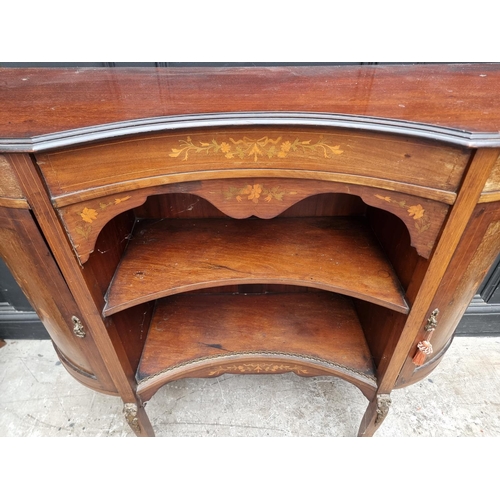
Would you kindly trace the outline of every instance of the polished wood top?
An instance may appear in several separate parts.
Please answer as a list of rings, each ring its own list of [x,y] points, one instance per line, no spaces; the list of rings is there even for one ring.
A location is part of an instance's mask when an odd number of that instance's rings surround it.
[[[432,126],[456,129],[456,134],[445,133],[450,141],[456,136],[465,144],[483,139],[492,147],[495,140],[500,145],[500,64],[447,65],[329,66],[298,67],[218,68],[130,68],[0,69],[0,150],[12,150],[17,138],[17,150],[37,150],[36,146],[30,149],[27,143],[33,138],[71,130],[133,120],[170,117],[170,121],[164,119],[125,131],[123,125],[107,128],[107,136],[177,127],[196,126],[202,122],[175,121],[172,117],[190,115],[198,120],[206,114],[232,113],[234,120],[217,124],[280,123],[342,126],[389,130],[406,126],[386,120],[400,120]],[[40,145],[38,149],[103,138],[102,133],[77,140],[78,134],[63,134],[65,143]],[[409,133],[431,136],[439,133],[439,129],[421,128],[413,125]],[[360,120],[345,120],[345,115],[364,117]],[[233,113],[244,113],[239,118]],[[204,121],[204,126],[215,124]]]

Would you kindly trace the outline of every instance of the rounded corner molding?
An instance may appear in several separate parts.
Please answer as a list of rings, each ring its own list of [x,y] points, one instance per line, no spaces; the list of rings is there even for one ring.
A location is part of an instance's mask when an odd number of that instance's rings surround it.
[[[377,117],[329,113],[305,112],[263,112],[237,112],[194,114],[155,117],[117,122],[69,130],[21,139],[11,138],[0,138],[0,150],[6,152],[20,152],[35,153],[57,148],[66,147],[133,135],[174,130],[216,127],[226,127],[270,125],[342,128],[396,134],[434,140],[469,148],[488,147],[500,147],[500,132],[479,133],[422,123]]]

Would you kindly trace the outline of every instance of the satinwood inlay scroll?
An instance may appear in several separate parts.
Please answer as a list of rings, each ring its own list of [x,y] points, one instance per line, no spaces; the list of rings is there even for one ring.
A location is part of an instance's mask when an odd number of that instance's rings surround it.
[[[277,373],[288,372],[294,372],[300,375],[305,375],[309,374],[309,370],[299,365],[282,363],[264,362],[254,362],[252,363],[239,363],[224,366],[222,365],[215,367],[209,371],[209,376],[218,376],[225,373],[233,373],[246,374],[244,373],[261,374]]]
[[[103,227],[114,217],[125,211],[141,205],[146,200],[147,196],[141,193],[135,192],[121,197],[113,196],[109,196],[69,206],[59,210],[59,214],[62,218],[68,235],[73,246],[74,250],[82,264],[86,262],[93,251],[98,236]]]
[[[226,373],[239,374],[264,374],[293,372],[302,376],[314,375],[313,370],[304,364],[309,362],[316,370],[333,371],[338,371],[363,380],[370,383],[376,382],[376,377],[372,374],[360,370],[356,370],[344,365],[326,360],[319,357],[298,355],[284,352],[270,351],[243,351],[235,353],[201,357],[169,367],[154,374],[146,376],[138,375],[138,379],[141,384],[155,379],[170,372],[189,371],[196,368],[205,367],[206,376],[216,377]],[[258,358],[269,357],[272,361],[265,361],[261,359],[252,362],[251,357]],[[221,364],[230,360],[232,364]],[[279,358],[288,359],[288,361],[280,361]]]
[[[287,192],[282,189],[278,184],[271,187],[257,183],[255,184],[249,184],[243,187],[237,187],[231,186],[223,193],[226,200],[236,199],[240,203],[246,200],[251,201],[256,204],[263,200],[269,203],[274,200],[278,201],[282,201]],[[297,194],[297,191],[291,191],[287,194],[293,195]]]
[[[345,151],[340,149],[340,145],[331,145],[325,140],[323,135],[319,135],[315,143],[312,139],[303,140],[298,138],[283,139],[280,135],[274,139],[266,136],[258,138],[250,138],[245,136],[239,139],[229,137],[227,142],[223,141],[218,142],[216,138],[212,138],[207,141],[200,140],[194,141],[188,136],[185,140],[180,139],[178,148],[173,148],[169,156],[175,158],[181,158],[186,161],[190,154],[221,155],[228,159],[238,158],[242,160],[250,156],[256,163],[261,157],[266,159],[294,157],[300,158],[305,156],[318,155],[328,158],[332,156],[341,154]]]
[[[253,127],[235,128],[230,129],[194,130],[189,132],[154,134],[37,155],[37,161],[46,181],[55,205],[61,207],[98,197],[111,195],[122,196],[124,192],[168,184],[205,180],[259,177],[313,179],[370,186],[446,202],[453,202],[461,173],[468,159],[468,153],[460,149],[443,146],[438,147],[425,141],[411,141],[387,135],[307,128],[297,129],[283,127],[261,128]]]
[[[389,211],[403,220],[411,236],[411,243],[422,257],[428,258],[448,210],[447,204],[408,195],[395,194],[384,190],[357,185],[311,180],[256,178],[230,179],[179,183],[131,191],[118,196],[109,196],[74,204],[58,210],[64,222],[68,233],[81,263],[85,263],[93,249],[99,233],[106,223],[120,213],[140,205],[151,195],[171,193],[184,193],[200,196],[208,201],[224,214],[230,217],[240,219],[255,216],[264,219],[270,219],[280,214],[298,202],[310,196],[328,193],[343,193],[361,197],[366,204]]]
[[[336,376],[344,379],[352,383],[360,389],[367,398],[371,398],[376,387],[376,379],[374,375],[351,369],[347,366],[330,362],[320,358],[295,355],[288,353],[265,351],[236,352],[230,355],[223,355],[200,358],[173,366],[146,377],[138,377],[138,393],[146,399],[150,398],[162,385],[170,381],[188,377],[202,378],[209,377],[218,377],[224,374],[269,375],[274,374],[293,373],[301,377],[324,376]]]

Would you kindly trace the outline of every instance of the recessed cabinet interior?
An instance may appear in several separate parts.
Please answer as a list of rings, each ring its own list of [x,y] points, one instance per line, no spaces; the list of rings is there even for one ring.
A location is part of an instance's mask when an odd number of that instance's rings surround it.
[[[477,65],[437,66],[361,70],[349,68],[146,69],[58,70],[0,70],[15,90],[8,95],[0,94],[3,103],[0,148],[5,191],[0,191],[0,253],[49,330],[62,363],[75,378],[92,389],[123,398],[125,418],[138,436],[155,435],[143,406],[161,386],[179,378],[291,372],[303,377],[338,376],[358,387],[369,401],[358,435],[371,436],[389,411],[391,391],[422,379],[436,367],[450,344],[454,330],[479,284],[500,251],[500,134],[500,109],[492,112],[488,123],[467,111],[486,106],[489,98],[500,93],[500,66],[484,65],[492,76],[487,82],[476,77]],[[451,101],[441,96],[439,80],[456,90]],[[436,98],[421,105],[422,93],[433,91]],[[21,111],[21,102],[33,102],[31,111]],[[405,75],[394,93],[385,92]],[[469,95],[470,84],[477,84],[477,93]],[[47,112],[47,102],[60,112]]]
[[[369,342],[381,342],[366,339],[364,329],[370,329],[358,312],[376,305],[380,313],[395,311],[404,317],[409,311],[404,288],[367,215],[369,207],[357,196],[331,193],[312,196],[298,202],[280,214],[268,219],[253,216],[242,219],[227,216],[201,197],[181,194],[155,196],[123,217],[121,233],[128,235],[122,253],[115,259],[101,288],[104,300],[103,316],[131,325],[135,322],[142,341],[132,344],[123,338],[123,344],[130,347],[129,358],[135,372],[139,395],[149,397],[164,383],[183,376],[215,376],[224,373],[279,373],[291,371],[303,376],[337,375],[355,384],[369,397],[376,391],[376,367]],[[109,260],[106,250],[115,239],[117,221],[111,221],[103,229],[85,266],[102,269]],[[398,255],[412,255],[414,266],[418,259],[405,226],[394,215],[386,214],[392,224],[392,237],[400,232],[401,245],[407,245]],[[247,179],[236,183],[258,191],[261,185]],[[245,201],[254,204],[266,202],[264,197],[253,202],[246,193]],[[280,182],[269,178],[267,184],[280,188]],[[222,181],[221,186],[231,186],[234,181]]]

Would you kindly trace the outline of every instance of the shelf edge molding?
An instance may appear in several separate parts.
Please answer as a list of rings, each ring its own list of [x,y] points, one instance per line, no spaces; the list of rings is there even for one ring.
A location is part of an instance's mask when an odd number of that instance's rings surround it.
[[[207,378],[216,377],[226,374],[269,374],[294,373],[299,376],[307,377],[318,376],[335,376],[343,379],[358,387],[368,400],[375,395],[377,387],[376,378],[345,366],[314,357],[299,356],[289,353],[255,351],[216,356],[203,359],[195,359],[188,363],[166,369],[151,376],[138,380],[138,394],[147,401],[165,384],[183,378]]]

